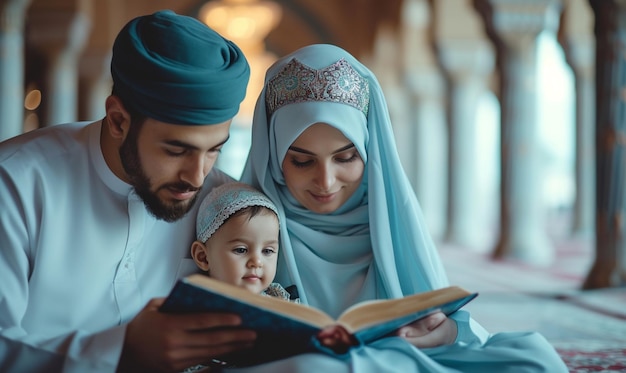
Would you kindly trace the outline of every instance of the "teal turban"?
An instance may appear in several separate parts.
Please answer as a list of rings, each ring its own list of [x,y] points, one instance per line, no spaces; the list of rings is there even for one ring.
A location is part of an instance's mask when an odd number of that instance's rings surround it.
[[[241,50],[234,44],[195,18],[176,14],[168,9],[150,15],[137,17],[129,22],[121,31],[114,42],[111,69],[116,94],[131,108],[146,116],[166,123],[191,125],[216,124],[234,118],[244,98],[250,75],[249,65]]]

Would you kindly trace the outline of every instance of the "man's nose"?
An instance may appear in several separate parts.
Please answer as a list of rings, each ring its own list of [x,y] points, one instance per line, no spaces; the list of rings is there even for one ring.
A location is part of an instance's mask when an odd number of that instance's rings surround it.
[[[185,165],[180,175],[181,180],[187,183],[196,188],[200,188],[203,184],[205,178],[209,171],[210,171],[211,165],[202,155],[186,161]]]

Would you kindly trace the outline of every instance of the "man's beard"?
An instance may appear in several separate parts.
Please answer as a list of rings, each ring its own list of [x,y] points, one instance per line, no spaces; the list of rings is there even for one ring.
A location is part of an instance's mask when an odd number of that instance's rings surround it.
[[[131,130],[121,146],[119,152],[122,165],[132,184],[136,193],[143,201],[148,211],[157,218],[169,222],[173,222],[179,220],[189,212],[195,203],[197,198],[197,194],[189,200],[183,201],[176,201],[169,204],[161,200],[157,194],[158,190],[169,188],[177,190],[198,190],[187,183],[170,183],[162,185],[154,192],[151,189],[151,182],[144,172],[138,152],[137,141],[138,130]]]

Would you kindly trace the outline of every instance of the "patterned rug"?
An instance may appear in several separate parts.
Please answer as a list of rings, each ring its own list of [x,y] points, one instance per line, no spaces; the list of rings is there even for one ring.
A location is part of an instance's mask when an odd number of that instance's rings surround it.
[[[584,341],[575,343],[568,342],[560,343],[553,343],[568,367],[571,373],[610,372],[626,372],[626,346],[619,347],[614,344],[610,344],[600,341]]]
[[[553,342],[569,368],[571,373],[602,372],[626,372],[626,289],[621,288],[584,291],[561,297],[562,301],[567,302],[598,315],[598,319],[603,321],[604,327],[600,323],[595,326],[600,331],[604,329],[605,340],[583,338],[575,342]],[[585,322],[592,320],[588,318]]]

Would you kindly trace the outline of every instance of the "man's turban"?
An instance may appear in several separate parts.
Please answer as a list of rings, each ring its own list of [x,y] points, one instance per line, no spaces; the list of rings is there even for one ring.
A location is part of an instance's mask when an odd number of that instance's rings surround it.
[[[137,17],[129,22],[118,35],[114,43],[111,70],[116,94],[129,106],[145,116],[170,124],[198,125],[220,123],[235,117],[244,98],[250,75],[248,62],[242,52],[236,45],[193,17],[179,15],[168,9],[150,15]]]

